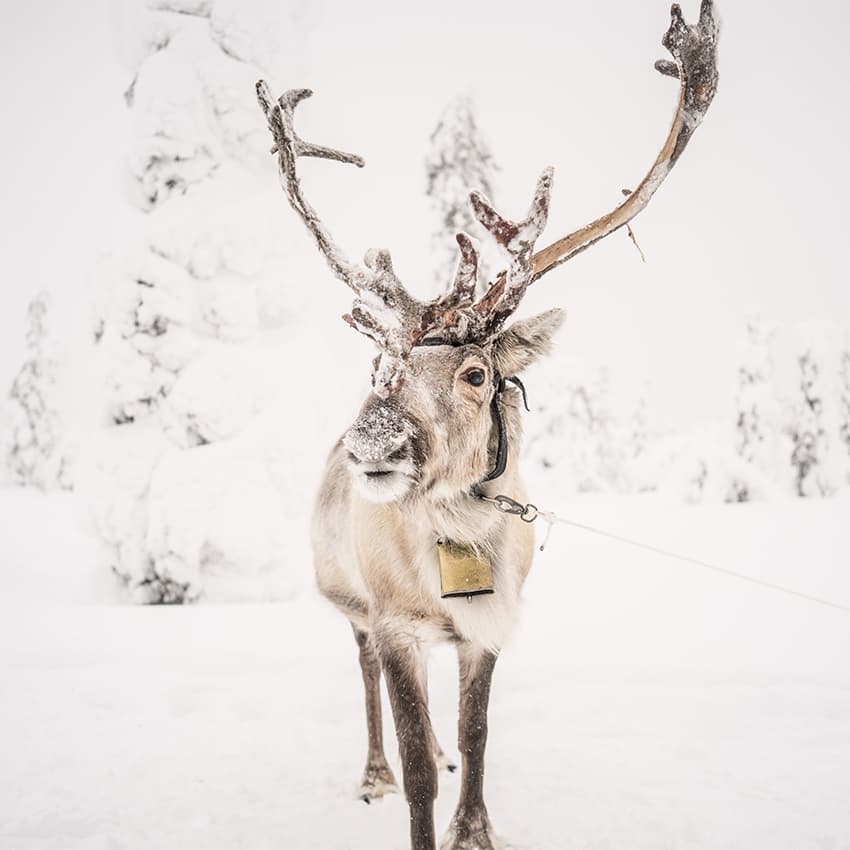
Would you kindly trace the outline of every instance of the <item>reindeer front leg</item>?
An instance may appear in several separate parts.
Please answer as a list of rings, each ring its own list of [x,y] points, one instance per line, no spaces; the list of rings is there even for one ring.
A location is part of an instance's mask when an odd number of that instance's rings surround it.
[[[459,711],[459,747],[462,757],[462,784],[458,805],[448,830],[441,844],[441,850],[493,850],[496,846],[483,795],[484,758],[488,729],[487,714],[492,676],[497,655],[464,642],[459,647],[460,700]]]
[[[385,630],[377,630],[375,637],[390,698],[403,768],[403,783],[410,810],[411,850],[436,850],[433,809],[437,791],[437,770],[432,747],[433,733],[428,712],[423,660],[419,648],[408,638],[389,633]]]
[[[360,798],[368,804],[373,800],[398,791],[395,778],[384,754],[380,686],[380,662],[376,653],[370,633],[353,625],[354,632],[360,651],[360,663],[364,683],[368,739],[368,752],[367,761],[360,787]]]

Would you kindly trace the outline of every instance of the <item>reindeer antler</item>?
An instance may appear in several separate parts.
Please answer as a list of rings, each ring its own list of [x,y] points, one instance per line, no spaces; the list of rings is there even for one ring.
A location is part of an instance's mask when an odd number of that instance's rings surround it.
[[[351,262],[337,245],[313,208],[304,197],[296,171],[296,160],[301,156],[325,158],[362,167],[365,163],[361,157],[302,141],[295,131],[293,123],[295,106],[313,93],[307,89],[290,89],[275,102],[267,85],[262,79],[256,84],[257,96],[275,141],[272,152],[277,153],[281,182],[290,204],[304,222],[335,275],[357,293],[352,311],[343,318],[355,329],[373,339],[382,351],[381,361],[374,377],[376,391],[383,396],[398,388],[403,377],[404,363],[411,349],[429,329],[432,312],[428,306],[409,295],[394,272],[389,251],[369,251],[364,259],[365,266]]]
[[[654,65],[662,74],[680,79],[680,96],[672,126],[653,166],[635,190],[614,210],[548,246],[533,256],[534,280],[568,261],[589,247],[627,224],[644,209],[672,169],[703,119],[716,93],[718,83],[717,54],[718,25],[715,15],[713,0],[702,0],[699,21],[694,25],[687,25],[678,4],[671,6],[671,24],[661,43],[670,51],[674,61],[660,60]],[[498,288],[506,286],[504,277],[500,277],[492,286]]]
[[[256,83],[257,97],[275,141],[271,153],[277,153],[282,186],[292,207],[302,219],[314,237],[319,248],[335,275],[357,292],[361,288],[364,271],[361,267],[349,261],[336,244],[313,208],[303,196],[296,170],[296,161],[299,156],[306,156],[330,159],[363,167],[366,162],[359,156],[307,143],[300,139],[295,132],[293,123],[295,107],[303,100],[313,95],[310,89],[293,89],[286,92],[275,102],[265,81],[261,80]]]
[[[457,236],[461,260],[450,292],[430,302],[421,302],[407,292],[393,270],[390,253],[382,249],[367,252],[363,265],[352,263],[337,246],[315,211],[303,196],[295,165],[299,156],[318,157],[363,166],[361,157],[305,142],[296,135],[293,124],[294,106],[313,93],[305,89],[290,90],[274,102],[265,81],[257,82],[257,95],[274,138],[282,185],[291,204],[315,238],[332,271],[357,294],[351,312],[343,317],[352,327],[374,340],[382,352],[373,380],[376,393],[384,397],[400,387],[411,350],[427,336],[438,333],[443,340],[456,344],[490,341],[517,308],[529,285],[546,273],[630,222],[646,205],[671,170],[706,113],[717,89],[716,44],[718,32],[712,0],[702,0],[699,24],[686,25],[679,6],[673,4],[671,26],[662,41],[675,61],[659,61],[655,67],[663,74],[677,77],[681,82],[679,103],[673,124],[655,164],[634,192],[611,212],[533,255],[534,245],[546,225],[553,175],[552,169],[546,169],[539,178],[528,217],[516,223],[503,218],[481,195],[473,192],[469,199],[476,217],[509,257],[509,266],[476,304],[474,294],[478,273],[478,251],[472,239],[463,232]]]
[[[506,274],[505,285],[499,290],[492,286],[474,307],[476,313],[486,317],[487,336],[494,334],[517,308],[533,278],[534,271],[532,254],[535,243],[546,227],[554,169],[546,168],[538,180],[529,214],[523,221],[514,223],[502,218],[476,191],[471,194],[470,201],[474,214],[483,227],[490,233],[509,256],[510,264]]]

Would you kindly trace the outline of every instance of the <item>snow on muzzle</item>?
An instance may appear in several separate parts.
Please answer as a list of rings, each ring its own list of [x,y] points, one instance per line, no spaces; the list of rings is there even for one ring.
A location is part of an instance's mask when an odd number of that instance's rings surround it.
[[[409,491],[417,477],[417,465],[414,458],[414,449],[417,439],[417,429],[411,420],[403,414],[395,404],[376,399],[367,405],[343,437],[343,444],[347,452],[349,467],[355,485],[364,497],[376,502],[390,502],[399,499]]]

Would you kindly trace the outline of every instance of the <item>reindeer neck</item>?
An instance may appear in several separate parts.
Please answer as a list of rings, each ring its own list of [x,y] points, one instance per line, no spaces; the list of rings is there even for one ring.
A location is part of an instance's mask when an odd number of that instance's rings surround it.
[[[397,508],[406,515],[405,519],[437,538],[473,545],[490,546],[503,532],[510,519],[493,508],[492,504],[482,500],[481,495],[492,498],[501,493],[518,499],[524,497],[525,489],[520,478],[519,459],[521,451],[521,437],[520,414],[513,397],[505,406],[505,426],[508,445],[508,454],[504,472],[497,479],[481,481],[468,488],[449,494],[436,488]],[[498,437],[494,432],[490,438],[491,456]]]

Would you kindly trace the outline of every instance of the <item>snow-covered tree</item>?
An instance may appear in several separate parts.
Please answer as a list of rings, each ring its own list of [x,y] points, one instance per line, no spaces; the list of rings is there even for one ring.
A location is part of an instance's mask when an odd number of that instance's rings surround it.
[[[847,468],[846,483],[850,484],[850,331],[845,335],[840,364],[840,423],[839,427],[840,437],[845,447]]]
[[[26,336],[26,359],[14,380],[4,410],[4,460],[9,479],[16,484],[47,489],[71,487],[69,462],[63,451],[60,415],[56,403],[56,362],[51,352],[47,329],[47,319],[49,300],[47,293],[42,292],[31,301],[28,308],[28,326]]]
[[[632,409],[629,422],[628,454],[632,460],[636,460],[646,454],[650,441],[650,425],[648,417],[648,406],[647,397],[645,393],[639,396]]]
[[[741,469],[746,465],[735,452],[729,438],[728,422],[714,422],[702,424],[682,432],[669,435],[658,441],[649,454],[658,490],[671,494],[689,503],[721,503],[730,501],[731,482],[747,478],[747,472]]]
[[[737,466],[738,474],[732,474],[727,501],[741,502],[765,495],[772,487],[770,478],[776,478],[780,463],[779,448],[780,433],[771,348],[776,330],[774,323],[754,318],[747,321],[738,352],[737,383],[734,401],[734,451],[740,462]]]
[[[736,502],[791,493],[806,497],[831,495],[848,480],[850,454],[847,450],[850,362],[840,328],[833,322],[803,323],[784,328],[760,319],[748,321],[739,347],[733,423],[713,423],[665,438],[651,448],[648,459],[639,465],[638,486],[643,488],[646,466],[655,467],[661,490],[671,490],[691,502]]]
[[[278,331],[298,306],[297,293],[284,289],[285,267],[280,231],[285,203],[276,184],[267,128],[254,96],[255,81],[264,75],[260,62],[275,52],[288,57],[289,51],[268,49],[269,20],[279,23],[291,12],[265,0],[158,0],[148,4],[133,3],[128,52],[134,56],[134,76],[125,98],[132,115],[133,139],[127,162],[130,201],[142,212],[120,266],[105,284],[93,333],[107,370],[106,426],[84,453],[83,484],[95,530],[103,542],[104,563],[125,582],[134,598],[144,602],[185,602],[201,598],[278,598],[290,594],[300,581],[287,538],[287,516],[304,501],[301,489],[278,473],[275,458],[295,449],[278,444],[280,429],[269,423],[284,387],[270,367],[293,334]],[[291,28],[283,37],[298,41]]]
[[[484,231],[472,215],[468,200],[471,190],[479,191],[493,202],[493,174],[497,170],[492,153],[483,138],[475,117],[474,103],[469,97],[459,97],[448,104],[431,136],[429,152],[426,158],[427,194],[431,201],[437,221],[431,240],[435,291],[442,292],[453,278],[459,257],[455,237],[457,233],[463,231],[479,239],[484,235]],[[482,239],[479,286],[485,286],[492,277],[495,269],[488,257],[491,249],[490,239]]]
[[[799,340],[796,358],[798,373],[798,392],[793,406],[789,433],[792,440],[791,463],[796,494],[806,497],[825,496],[833,493],[846,481],[847,467],[847,454],[841,438],[841,394],[839,388],[841,349],[837,342],[837,328],[828,322],[799,326],[797,333]]]
[[[645,386],[624,417],[625,426],[622,430],[625,461],[625,471],[624,478],[629,490],[641,492],[654,491],[658,489],[664,476],[667,461],[662,444],[662,436],[651,419],[648,397],[648,386]]]
[[[630,489],[630,453],[633,449],[629,429],[612,410],[608,375],[605,369],[594,370],[576,362],[566,365],[561,363],[547,369],[548,383],[537,381],[531,401],[532,410],[526,421],[526,453],[531,462],[558,476],[565,487],[575,492],[620,492]]]

